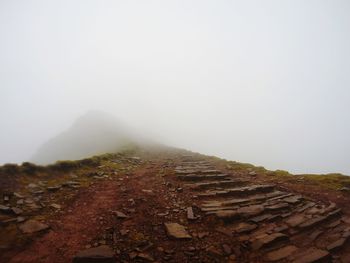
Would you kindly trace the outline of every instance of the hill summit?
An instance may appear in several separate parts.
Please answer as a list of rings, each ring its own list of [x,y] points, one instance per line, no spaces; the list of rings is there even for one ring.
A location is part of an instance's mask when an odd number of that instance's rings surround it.
[[[39,164],[46,164],[54,162],[58,160],[74,160],[108,152],[115,152],[127,145],[135,142],[135,139],[128,130],[126,126],[117,120],[113,115],[99,111],[90,111],[78,118],[69,129],[65,131],[43,144],[32,158],[32,161]]]

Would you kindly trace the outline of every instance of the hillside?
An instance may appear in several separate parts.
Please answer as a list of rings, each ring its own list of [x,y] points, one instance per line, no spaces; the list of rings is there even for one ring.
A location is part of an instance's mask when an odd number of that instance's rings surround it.
[[[36,166],[27,163],[21,166],[9,165],[0,168],[0,183],[8,182],[1,190],[4,197],[1,204],[0,262],[291,262],[350,262],[350,223],[349,192],[339,190],[349,182],[344,177],[324,176],[330,181],[316,179],[311,176],[294,176],[282,171],[268,171],[262,168],[170,148],[148,151],[138,147],[114,154],[107,154],[78,161],[66,161],[47,166]]]

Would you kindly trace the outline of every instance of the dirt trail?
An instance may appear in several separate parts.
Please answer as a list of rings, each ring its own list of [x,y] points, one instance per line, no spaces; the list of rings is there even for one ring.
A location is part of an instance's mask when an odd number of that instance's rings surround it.
[[[119,196],[118,185],[113,181],[104,181],[88,188],[78,196],[72,206],[65,209],[64,214],[56,219],[50,224],[52,229],[46,234],[32,243],[25,251],[21,252],[13,257],[9,262],[69,262],[77,251],[85,246],[88,240],[94,237],[97,233],[101,231],[101,226],[96,219],[102,217],[105,219],[110,216],[110,210],[118,206]]]
[[[11,252],[2,256],[3,260],[14,263],[33,262],[55,262],[59,263],[64,262],[71,262],[75,254],[86,247],[99,241],[102,233],[109,229],[114,228],[120,229],[124,228],[132,234],[137,234],[145,231],[145,228],[150,228],[146,231],[151,235],[153,223],[154,224],[152,212],[159,207],[165,207],[164,198],[166,188],[163,184],[161,178],[153,175],[158,173],[158,169],[143,166],[136,170],[130,175],[123,175],[119,176],[113,180],[98,181],[89,187],[82,189],[72,204],[62,211],[62,215],[50,221],[51,228],[49,232],[36,239],[22,251],[16,254],[16,252]],[[126,220],[118,220],[115,215],[115,211],[122,211],[125,213],[130,213],[130,218]],[[131,243],[126,242],[122,242],[126,249],[133,243],[139,243],[133,239]],[[127,210],[131,207],[131,211]]]

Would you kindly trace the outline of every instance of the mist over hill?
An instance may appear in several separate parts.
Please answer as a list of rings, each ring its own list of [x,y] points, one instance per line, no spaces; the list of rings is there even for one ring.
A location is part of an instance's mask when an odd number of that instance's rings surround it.
[[[89,157],[94,155],[117,151],[126,146],[132,143],[140,143],[140,139],[123,123],[119,121],[112,115],[104,112],[96,111],[89,111],[89,112],[77,119],[70,128],[43,144],[31,159],[31,161],[40,164],[46,164],[54,162],[58,160],[74,160]]]

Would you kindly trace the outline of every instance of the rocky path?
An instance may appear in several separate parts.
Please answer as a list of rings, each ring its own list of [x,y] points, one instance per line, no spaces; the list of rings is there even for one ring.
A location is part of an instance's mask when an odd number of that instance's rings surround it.
[[[342,216],[341,211],[334,203],[326,203],[284,190],[280,190],[274,185],[255,184],[245,178],[238,178],[233,175],[224,174],[217,170],[205,161],[195,161],[189,156],[175,168],[176,177],[183,182],[185,189],[193,192],[193,199],[197,201],[200,209],[208,219],[214,221],[216,225],[216,230],[226,234],[236,241],[240,251],[236,254],[238,262],[330,262],[348,262],[350,229],[349,219]],[[343,254],[337,252],[344,250]]]
[[[254,181],[252,177],[223,172],[216,165],[198,156],[177,154],[149,159],[134,167],[132,171],[97,179],[88,187],[79,189],[70,203],[64,205],[60,213],[46,221],[41,221],[49,227],[28,234],[34,239],[20,249],[12,249],[0,255],[0,262],[73,262],[151,262],[344,262],[350,262],[350,221],[334,203],[321,201],[283,189],[276,185]],[[112,171],[99,167],[107,176]],[[21,228],[27,221],[18,225]]]

